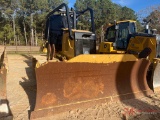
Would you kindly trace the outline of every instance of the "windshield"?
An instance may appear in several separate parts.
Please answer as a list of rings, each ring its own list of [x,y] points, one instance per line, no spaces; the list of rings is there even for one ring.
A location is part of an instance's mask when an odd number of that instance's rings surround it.
[[[136,32],[135,24],[134,22],[130,22],[126,21],[128,22],[122,22],[118,24],[118,28],[116,31],[115,26],[115,25],[112,26],[107,29],[105,37],[106,41],[112,42],[116,42],[117,46],[116,44],[117,48],[124,49],[126,49],[127,46],[131,35],[132,34]]]
[[[129,23],[127,22],[125,23],[123,23],[119,24],[118,37],[119,40],[123,40],[121,39],[126,40],[127,39],[129,32]]]
[[[125,42],[128,38],[129,34],[132,34],[136,32],[135,23],[125,22],[119,24],[118,35],[118,40],[125,40]],[[112,26],[107,29],[105,39],[106,37],[107,41],[111,42],[115,42],[116,37],[116,33],[115,26],[116,25]]]
[[[133,21],[133,23],[130,23],[129,27],[130,31],[131,34],[136,33],[136,25]]]
[[[106,41],[113,42],[115,41],[116,33],[115,26],[112,26],[107,29],[105,38],[108,40]]]

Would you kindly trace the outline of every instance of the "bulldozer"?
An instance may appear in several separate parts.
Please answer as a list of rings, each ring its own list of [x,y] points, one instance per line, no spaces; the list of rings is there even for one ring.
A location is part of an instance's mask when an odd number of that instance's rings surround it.
[[[115,24],[110,24],[106,31],[106,41],[100,43],[99,50],[98,52],[102,54],[109,54],[113,53],[120,54],[118,53],[131,54],[135,56],[135,57],[139,59],[142,58],[148,59],[151,63],[148,69],[148,76],[146,77],[149,77],[148,84],[151,89],[155,91],[159,89],[160,83],[158,76],[159,70],[159,54],[160,56],[159,47],[160,46],[159,39],[159,35],[153,34],[151,34],[150,30],[148,25],[150,21],[148,21],[146,25],[145,32],[141,33],[137,33],[136,26],[136,21],[130,20],[123,20],[125,21],[120,21],[113,23]]]
[[[59,40],[55,45],[57,57],[58,61],[47,61],[42,64],[35,58],[33,58],[35,69],[36,78],[37,84],[37,88],[36,103],[34,111],[32,111],[31,115],[31,119],[43,118],[57,114],[74,109],[92,106],[96,104],[100,104],[103,102],[111,102],[119,100],[123,100],[145,96],[152,94],[154,90],[152,82],[152,79],[147,79],[148,74],[152,69],[148,70],[152,63],[158,64],[157,59],[155,59],[156,44],[156,40],[154,35],[144,34],[140,34],[136,33],[135,21],[128,20],[116,22],[107,29],[106,34],[106,41],[101,42],[97,54],[96,45],[96,38],[94,24],[94,16],[93,11],[91,8],[78,12],[73,10],[69,11],[68,6],[63,3],[47,15],[46,22],[46,38],[50,37],[52,33],[57,33],[59,36]],[[92,19],[90,19],[91,29],[89,30],[80,30],[76,28],[77,22],[79,16],[84,15],[88,10]]]

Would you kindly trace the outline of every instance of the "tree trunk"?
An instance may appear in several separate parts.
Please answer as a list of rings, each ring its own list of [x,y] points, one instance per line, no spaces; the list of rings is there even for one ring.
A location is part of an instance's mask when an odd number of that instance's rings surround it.
[[[11,39],[9,40],[9,44],[10,46]]]
[[[20,42],[19,35],[17,35],[18,45],[20,45]]]
[[[16,53],[17,51],[17,35],[15,39],[16,45]]]
[[[31,46],[35,45],[34,44],[34,37],[33,24],[33,14],[31,14]]]
[[[13,15],[13,23],[14,35],[14,46],[15,44],[15,36],[16,38],[15,33],[15,19]]]
[[[37,36],[36,27],[35,30],[35,46],[37,46]]]
[[[101,42],[104,42],[104,32],[103,28],[104,26],[102,24],[101,29]]]
[[[42,36],[42,42],[43,40],[43,30],[41,34]]]
[[[6,35],[5,38],[4,45],[6,45]]]
[[[18,36],[16,34],[16,47],[18,44]]]
[[[34,46],[34,32],[32,27],[31,32],[31,46]]]
[[[23,23],[24,29],[25,41],[27,47],[28,41],[26,35],[26,28],[24,20]]]

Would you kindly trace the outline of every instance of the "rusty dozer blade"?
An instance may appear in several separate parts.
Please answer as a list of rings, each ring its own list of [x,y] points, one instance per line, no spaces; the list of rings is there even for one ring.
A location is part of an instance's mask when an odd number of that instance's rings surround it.
[[[6,99],[6,70],[3,64],[4,56],[4,51],[2,55],[1,54],[0,67],[0,97],[1,101],[2,99]]]
[[[0,71],[0,99],[6,99],[7,98],[6,95],[6,77],[7,69],[3,66],[1,66]]]
[[[11,115],[11,114],[9,110],[7,96],[6,84],[7,70],[7,59],[5,50],[4,50],[1,56],[0,63],[0,119],[6,119],[4,118]]]
[[[74,62],[76,63],[64,62],[49,62],[43,65],[36,69],[37,88],[36,105],[34,110],[31,114],[31,119],[41,118],[49,116],[70,110],[83,107],[88,107],[104,102],[108,102],[118,100],[123,100],[142,96],[146,96],[152,93],[152,90],[148,87],[146,78],[147,70],[149,66],[150,61],[143,59],[136,61],[119,62],[111,63],[80,63]]]

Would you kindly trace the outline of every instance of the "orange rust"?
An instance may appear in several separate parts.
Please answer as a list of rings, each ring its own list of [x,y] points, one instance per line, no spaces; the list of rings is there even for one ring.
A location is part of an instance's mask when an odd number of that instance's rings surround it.
[[[104,87],[104,83],[103,85],[102,81],[96,80],[96,78],[86,78],[88,79],[81,78],[77,78],[77,81],[76,78],[70,78],[67,80],[66,81],[64,85],[64,91],[63,89],[64,94],[64,97],[69,99],[72,100],[78,99],[81,98],[93,98],[97,97],[99,93],[103,94]],[[80,79],[84,79],[83,81]]]
[[[41,103],[45,105],[54,105],[56,102],[57,101],[56,96],[54,93],[48,93],[42,97],[42,102]]]
[[[76,63],[62,62],[50,62],[36,69],[37,88],[36,105],[34,110],[31,115],[31,119],[35,119],[41,117],[45,117],[45,116],[57,114],[66,110],[71,110],[77,107],[91,106],[98,103],[109,101],[121,100],[135,98],[142,96],[146,96],[153,92],[148,86],[146,78],[147,72],[150,63],[147,59],[142,59],[137,61],[131,61],[111,63],[80,63],[74,62]],[[48,92],[55,95],[54,97],[50,94],[46,97],[45,101],[51,100],[54,104],[41,104],[43,98]],[[51,99],[56,98],[57,101],[54,103]]]

